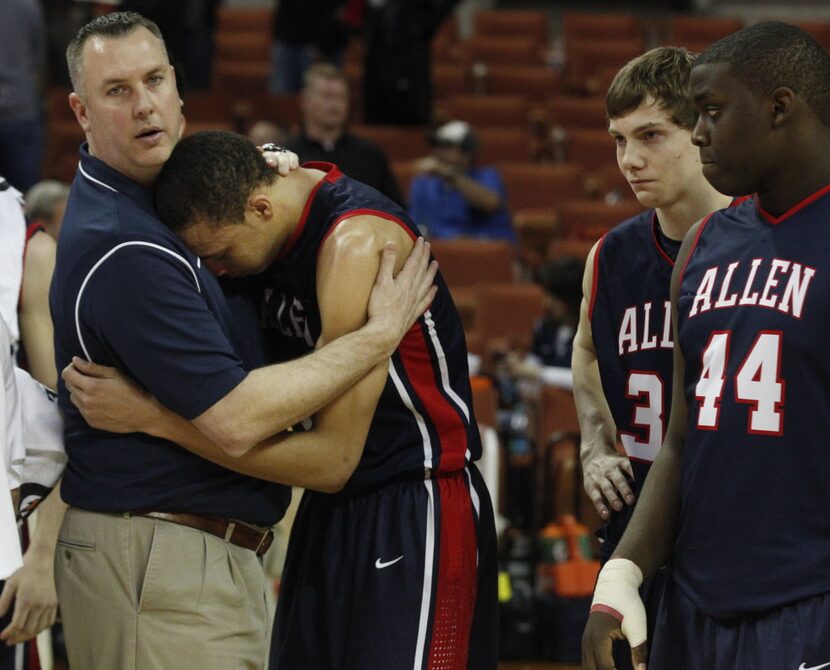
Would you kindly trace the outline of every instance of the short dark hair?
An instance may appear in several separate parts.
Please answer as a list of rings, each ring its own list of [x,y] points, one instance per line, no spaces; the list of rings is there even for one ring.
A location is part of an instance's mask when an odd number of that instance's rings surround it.
[[[187,137],[178,143],[160,172],[154,184],[154,194],[157,213],[162,221],[174,231],[182,230],[198,222],[206,222],[214,225],[240,223],[244,220],[246,201],[255,188],[273,183],[277,173],[269,167],[258,149],[242,135],[224,131],[203,131]]]
[[[687,49],[675,47],[660,47],[651,50],[628,62],[614,77],[606,95],[606,111],[609,119],[617,118],[635,109],[649,97],[653,98],[659,107],[668,113],[674,123],[683,128],[692,129],[697,121],[697,112],[688,90],[689,77],[695,56]]]
[[[141,27],[145,28],[159,39],[166,54],[166,46],[161,32],[156,23],[135,12],[114,12],[102,15],[82,26],[69,44],[66,51],[66,57],[71,83],[76,93],[81,91],[81,56],[84,45],[91,38],[96,36],[112,38],[126,35]]]
[[[749,26],[723,38],[706,49],[695,61],[694,66],[718,63],[726,63],[732,75],[759,95],[769,94],[779,87],[788,87],[805,100],[812,110],[825,126],[830,127],[830,54],[810,35],[798,27],[784,23],[768,21]]]

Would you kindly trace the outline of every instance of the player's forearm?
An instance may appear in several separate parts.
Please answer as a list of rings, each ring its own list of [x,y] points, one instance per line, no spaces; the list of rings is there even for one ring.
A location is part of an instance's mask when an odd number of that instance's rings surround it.
[[[575,342],[572,361],[574,399],[580,428],[581,438],[580,456],[583,466],[599,456],[616,453],[616,426],[604,394],[595,353],[593,349],[582,346]]]
[[[32,314],[32,310],[23,309],[20,316],[21,338],[26,351],[29,373],[38,381],[54,391],[57,387],[57,372],[55,363],[52,322],[47,312]]]
[[[200,456],[230,470],[268,481],[326,492],[334,492],[342,488],[359,462],[386,372],[387,366],[385,360],[358,383],[357,387],[322,410],[315,421],[314,430],[287,432],[265,439],[241,456],[234,457],[212,442],[188,421],[166,410],[147,432],[175,443]]]
[[[310,416],[352,387],[374,367],[388,358],[397,343],[371,322],[361,329],[343,336],[305,357],[252,371],[239,386],[194,421],[197,428],[233,456],[240,456],[270,436],[278,433]]]
[[[63,502],[60,496],[60,482],[58,482],[46,498],[37,508],[37,523],[29,545],[28,554],[36,555],[50,562],[54,560],[55,549],[59,532],[68,506]]]
[[[651,468],[632,518],[613,556],[631,560],[639,566],[645,578],[651,575],[668,561],[676,535],[680,503],[680,476],[682,456],[682,449],[677,442],[667,438]]]

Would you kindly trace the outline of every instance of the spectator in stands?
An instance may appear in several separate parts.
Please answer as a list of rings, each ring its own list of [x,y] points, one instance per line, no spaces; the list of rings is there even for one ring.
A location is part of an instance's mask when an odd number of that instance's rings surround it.
[[[44,180],[35,185],[25,195],[25,213],[31,225],[43,230],[57,242],[69,191],[69,186],[62,182],[54,180]]]
[[[522,358],[514,352],[506,352],[506,362],[511,376],[529,379],[537,379],[543,376],[543,368],[570,368],[575,333],[578,324],[582,295],[582,279],[584,272],[584,262],[575,257],[567,256],[548,261],[538,272],[537,281],[545,290],[545,313],[534,325],[532,342],[529,352]],[[570,375],[563,377],[566,386],[570,388]]]
[[[439,28],[458,0],[373,0],[366,3],[364,21],[365,31],[364,86],[364,116],[367,123],[398,125],[427,125],[431,122],[432,108],[432,95],[431,42]]]
[[[288,132],[284,127],[277,123],[262,119],[253,123],[249,128],[247,132],[247,136],[250,141],[257,146],[261,146],[268,143],[272,143],[281,146],[286,144],[288,140]]]
[[[507,240],[514,243],[516,238],[506,204],[507,198],[506,189],[498,169],[491,166],[477,167],[475,161],[478,145],[477,137],[468,123],[455,120],[441,126],[431,135],[432,155],[419,159],[415,164],[416,175],[412,182],[410,193],[410,213],[418,225],[432,239],[467,237]]]
[[[347,131],[350,92],[348,82],[342,71],[330,64],[320,63],[312,66],[305,72],[301,106],[303,116],[301,133],[287,142],[286,147],[299,155],[301,161],[322,161],[336,163],[343,173],[376,189],[397,203],[403,205],[404,201],[385,155],[378,146]]]
[[[23,193],[39,180],[44,148],[44,131],[41,104],[41,84],[44,73],[46,53],[46,29],[40,4],[35,0],[3,0],[0,22],[0,80],[2,87],[0,98],[0,171],[10,184]]]
[[[574,336],[578,322],[582,297],[582,278],[584,271],[584,262],[574,257],[563,257],[549,261],[540,269],[538,282],[546,291],[546,314],[535,324],[530,356],[538,365],[561,367],[570,367]]]
[[[272,47],[271,64],[270,93],[298,92],[304,87],[304,72],[315,63],[329,63],[336,66],[341,66],[343,52],[348,41],[348,29],[342,18],[345,0],[279,0],[273,26],[274,41]]]

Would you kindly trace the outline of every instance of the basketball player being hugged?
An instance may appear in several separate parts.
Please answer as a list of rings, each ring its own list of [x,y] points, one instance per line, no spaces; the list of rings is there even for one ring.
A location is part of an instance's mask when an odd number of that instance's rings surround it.
[[[407,334],[392,357],[314,417],[311,434],[336,441],[346,428],[362,426],[365,443],[353,454],[343,447],[349,474],[325,493],[306,491],[290,539],[271,648],[271,668],[382,669],[439,668],[495,670],[497,654],[496,550],[493,514],[488,492],[474,464],[482,448],[472,408],[466,347],[458,314],[439,272],[435,299]],[[185,138],[177,146],[155,183],[156,204],[160,216],[217,275],[257,274],[265,338],[275,359],[295,358],[311,352],[316,345],[358,328],[366,319],[368,300],[384,245],[392,240],[405,258],[418,233],[406,212],[376,191],[342,175],[332,163],[310,163],[284,178],[276,178],[251,143],[230,133],[208,132]],[[168,415],[142,426],[145,432],[169,423],[165,437],[185,446],[206,441],[186,424]],[[106,393],[110,400],[124,389],[113,385]]]

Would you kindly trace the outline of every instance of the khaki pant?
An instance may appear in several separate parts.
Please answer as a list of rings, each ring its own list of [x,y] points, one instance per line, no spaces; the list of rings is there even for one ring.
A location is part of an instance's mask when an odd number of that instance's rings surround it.
[[[147,518],[95,513],[69,508],[60,532],[55,565],[57,588],[71,670],[260,670],[266,666],[269,623],[266,604],[266,583],[262,567],[254,552],[225,542],[215,536],[169,522]]]

